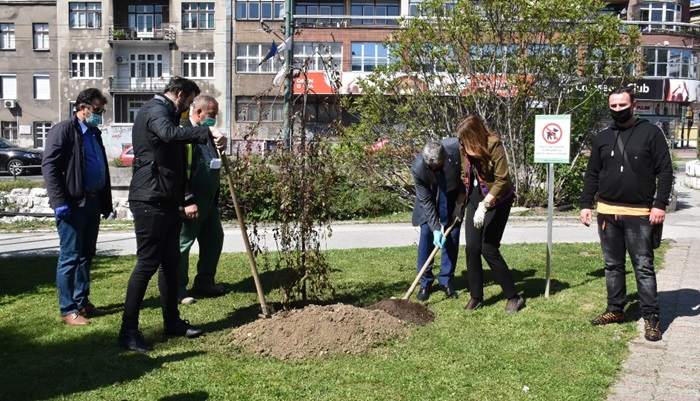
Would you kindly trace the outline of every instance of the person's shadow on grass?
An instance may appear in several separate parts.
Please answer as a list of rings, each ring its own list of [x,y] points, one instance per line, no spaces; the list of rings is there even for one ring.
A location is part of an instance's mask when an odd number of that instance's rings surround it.
[[[58,398],[68,395],[106,388],[116,384],[137,380],[161,368],[166,364],[184,360],[202,354],[202,351],[183,352],[161,356],[146,355],[124,351],[117,347],[113,332],[94,332],[81,336],[76,336],[74,332],[83,328],[66,327],[53,335],[50,341],[38,340],[42,333],[28,335],[22,327],[14,328],[3,326],[0,330],[0,346],[6,351],[0,381],[11,385],[0,386],[0,400],[31,401]],[[61,338],[61,331],[65,331],[65,337]],[[207,398],[187,398],[198,400]]]

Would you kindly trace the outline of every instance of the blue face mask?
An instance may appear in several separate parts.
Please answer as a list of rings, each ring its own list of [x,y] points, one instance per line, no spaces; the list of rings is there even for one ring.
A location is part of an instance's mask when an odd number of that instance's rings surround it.
[[[204,120],[206,121],[201,122],[201,126],[210,127],[210,126],[214,126],[216,123],[216,119],[209,117],[208,117]]]
[[[102,116],[98,114],[93,113],[84,121],[85,125],[89,127],[96,128],[100,125],[102,124]]]

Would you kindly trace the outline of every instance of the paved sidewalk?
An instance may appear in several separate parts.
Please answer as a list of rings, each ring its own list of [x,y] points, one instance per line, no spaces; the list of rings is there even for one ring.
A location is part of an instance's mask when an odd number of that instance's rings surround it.
[[[643,336],[643,320],[639,320],[638,325],[639,337],[630,343],[630,357],[623,363],[620,380],[610,390],[609,401],[640,401],[644,400],[685,401],[700,400],[700,330],[700,270],[698,264],[700,260],[700,239],[684,239],[672,244],[671,248],[666,254],[664,266],[657,274],[660,308],[661,326],[663,338],[660,342],[647,342]]]

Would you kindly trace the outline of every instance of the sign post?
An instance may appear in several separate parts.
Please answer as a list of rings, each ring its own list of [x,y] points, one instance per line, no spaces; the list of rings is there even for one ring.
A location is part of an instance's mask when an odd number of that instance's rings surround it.
[[[548,298],[550,290],[551,268],[552,238],[554,175],[554,163],[570,163],[570,143],[571,119],[570,115],[539,115],[535,117],[535,142],[534,163],[548,163],[547,175],[548,187],[548,216],[547,239],[546,274],[546,278],[545,297]]]

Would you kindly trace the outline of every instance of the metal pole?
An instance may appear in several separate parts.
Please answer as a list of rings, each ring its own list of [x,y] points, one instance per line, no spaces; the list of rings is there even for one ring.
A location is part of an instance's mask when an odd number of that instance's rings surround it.
[[[284,98],[284,105],[283,112],[285,117],[283,130],[285,150],[290,151],[292,147],[292,107],[293,79],[291,70],[293,53],[293,0],[285,0],[285,40],[288,38],[292,38],[288,47],[285,52],[286,88]]]
[[[680,115],[681,123],[680,136],[679,149],[683,147],[685,128],[685,112],[686,108],[684,105],[681,109]]]
[[[546,273],[545,299],[549,297],[550,288],[551,266],[552,242],[553,207],[553,180],[554,176],[553,163],[549,163],[547,172],[548,188],[548,214],[547,237]]]

